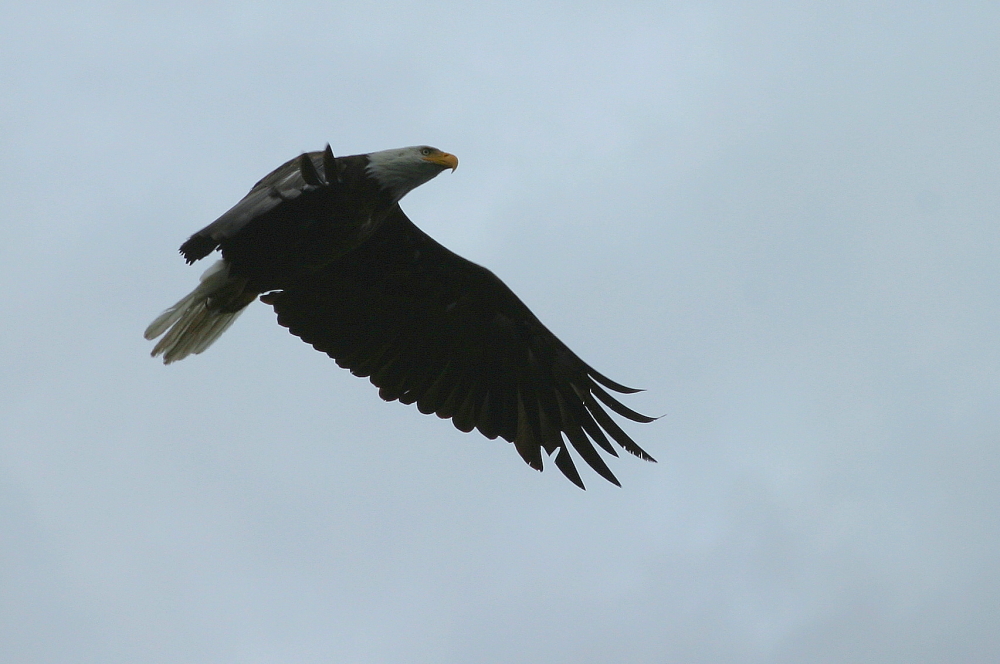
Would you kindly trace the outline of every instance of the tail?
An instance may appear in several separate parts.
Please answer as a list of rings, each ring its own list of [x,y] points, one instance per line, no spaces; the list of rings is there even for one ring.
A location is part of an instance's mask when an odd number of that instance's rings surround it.
[[[144,332],[145,339],[151,340],[164,335],[150,354],[154,357],[162,354],[164,365],[204,351],[232,324],[250,302],[256,298],[257,292],[245,292],[246,278],[230,278],[228,263],[220,259],[201,276],[201,283],[190,293],[155,319]]]

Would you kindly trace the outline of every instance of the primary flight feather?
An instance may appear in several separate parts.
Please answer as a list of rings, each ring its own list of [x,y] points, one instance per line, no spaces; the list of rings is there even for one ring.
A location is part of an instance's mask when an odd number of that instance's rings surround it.
[[[637,392],[598,373],[551,333],[497,276],[446,249],[413,225],[397,204],[408,192],[458,164],[457,157],[425,145],[336,158],[328,145],[324,150],[291,159],[258,182],[241,201],[215,221],[189,238],[179,249],[189,264],[219,250],[223,258],[208,269],[194,290],[152,322],[144,334],[148,340],[162,336],[151,353],[169,363],[206,350],[256,298],[274,307],[281,325],[358,376],[370,378],[384,400],[416,405],[421,412],[451,419],[462,432],[477,429],[489,439],[500,437],[512,443],[528,465],[541,471],[544,451],[573,483],[584,486],[568,450],[571,446],[597,473],[614,484],[620,484],[593,445],[617,457],[613,442],[642,459],[653,461],[606,412],[605,408],[638,423],[654,419],[631,410],[610,394]]]

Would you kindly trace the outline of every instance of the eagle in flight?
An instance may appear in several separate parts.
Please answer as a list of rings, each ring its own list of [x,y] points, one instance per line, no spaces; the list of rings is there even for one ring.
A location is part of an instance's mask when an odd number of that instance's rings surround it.
[[[570,481],[584,487],[569,451],[569,446],[602,477],[621,486],[593,444],[616,457],[617,451],[608,438],[638,458],[654,461],[606,412],[605,407],[629,420],[646,423],[654,420],[623,405],[607,391],[627,394],[639,391],[610,380],[583,361],[541,323],[526,305],[492,272],[449,251],[415,226],[398,205],[408,192],[459,164],[455,156],[426,145],[335,158],[329,145],[322,151],[299,155],[263,178],[230,210],[183,243],[179,251],[190,265],[219,249],[222,257],[203,274],[199,286],[148,325],[146,339],[162,337],[151,352],[168,364],[207,349],[255,298],[273,307],[282,326],[359,377],[368,377],[384,400],[416,405],[420,412],[450,419],[463,433],[478,429],[486,438],[511,441],[528,466],[542,470],[544,450]]]

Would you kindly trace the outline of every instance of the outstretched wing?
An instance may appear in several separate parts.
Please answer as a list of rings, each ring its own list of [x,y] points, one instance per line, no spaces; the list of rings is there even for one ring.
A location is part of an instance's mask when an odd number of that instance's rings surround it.
[[[584,487],[567,448],[569,444],[597,472],[611,483],[620,484],[593,445],[617,457],[608,436],[629,452],[645,460],[653,460],[612,419],[603,407],[636,422],[653,421],[618,402],[604,388],[621,393],[637,392],[610,380],[590,367],[552,334],[502,281],[486,269],[452,253],[414,226],[397,205],[373,236],[361,246],[282,291],[261,297],[275,308],[279,323],[356,375],[370,378],[384,400],[415,404],[421,412],[452,419],[458,429],[468,432],[475,428],[491,440],[499,436],[512,443],[531,468],[542,469],[542,450],[555,457],[555,464],[574,484]]]

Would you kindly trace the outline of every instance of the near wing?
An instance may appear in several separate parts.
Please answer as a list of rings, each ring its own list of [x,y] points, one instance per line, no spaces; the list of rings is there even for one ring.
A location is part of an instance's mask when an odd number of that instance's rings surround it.
[[[456,428],[469,433],[474,427],[491,440],[499,436],[512,443],[531,467],[542,470],[542,450],[555,455],[555,465],[581,489],[583,484],[568,451],[567,441],[601,477],[619,484],[592,443],[617,457],[608,436],[633,455],[653,461],[610,417],[603,406],[630,420],[647,423],[653,420],[626,407],[602,388],[625,394],[639,391],[616,383],[591,368],[550,332],[502,281],[486,269],[452,253],[414,226],[397,205],[375,234],[365,244],[286,289],[260,298],[274,307],[279,323],[356,375],[370,378],[384,400],[415,404],[422,413],[453,419]]]

